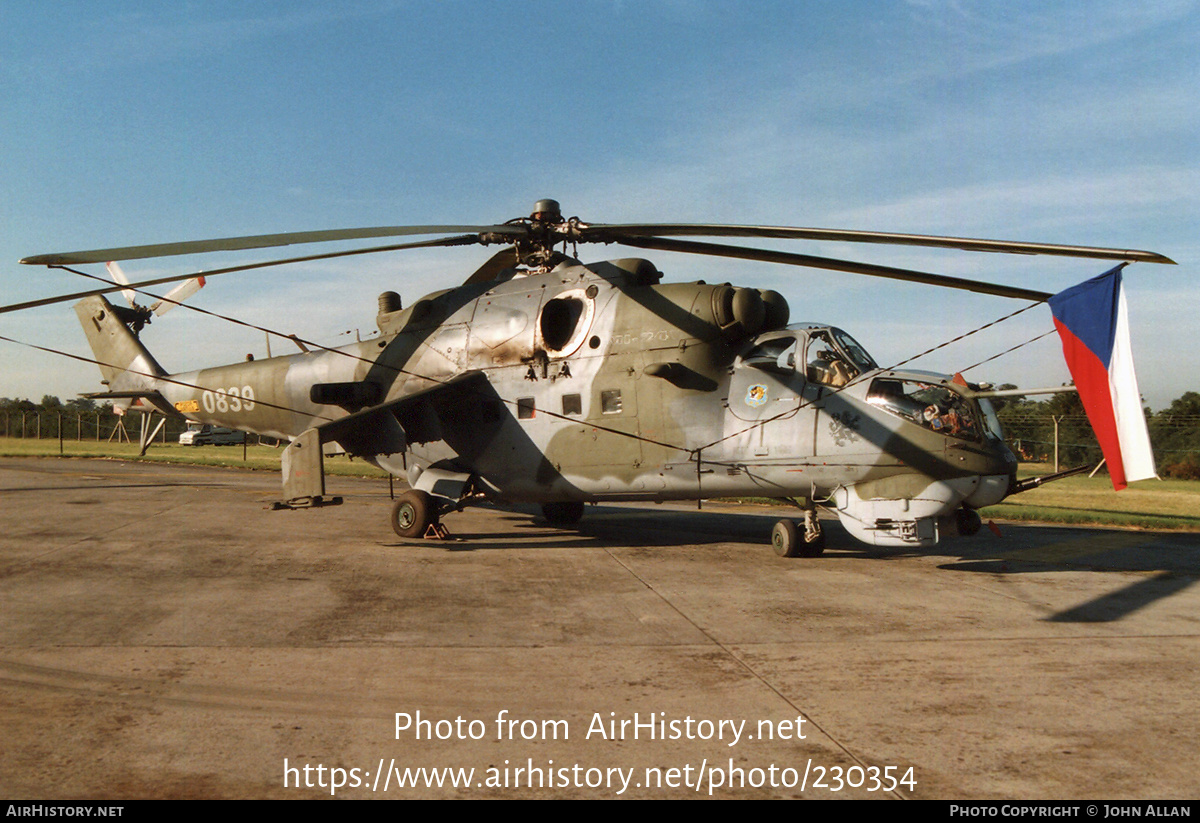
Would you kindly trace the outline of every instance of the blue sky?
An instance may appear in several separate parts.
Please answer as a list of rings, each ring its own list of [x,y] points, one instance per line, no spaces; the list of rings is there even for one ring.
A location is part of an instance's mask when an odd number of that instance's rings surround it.
[[[1138,264],[1126,270],[1134,350],[1144,396],[1153,409],[1200,385],[1200,354],[1191,329],[1200,301],[1194,270],[1200,257],[1200,10],[1194,2],[995,3],[981,2],[403,2],[60,2],[0,4],[0,283],[6,303],[86,288],[78,277],[15,263],[34,253],[308,229],[419,223],[492,223],[527,214],[537,198],[555,197],[567,213],[594,222],[723,222],[851,228],[1151,249],[1177,259],[1179,267]],[[822,320],[845,327],[883,363],[893,363],[1012,311],[1019,301],[773,265],[646,252],[672,280],[708,279],[781,290],[790,300],[793,320]],[[194,303],[329,345],[372,331],[378,292],[396,289],[410,302],[424,292],[455,285],[495,250],[471,248],[353,258],[214,278]],[[1105,263],[902,248],[793,243],[781,247],[1056,291],[1104,271]],[[142,338],[168,370],[181,371],[266,353],[261,335],[179,309],[153,323]],[[0,342],[0,396],[38,398],[100,390],[97,369]],[[941,371],[960,369],[1052,328],[1044,306],[912,366]],[[1053,386],[1068,379],[1057,342],[1048,338],[969,373],[971,379]],[[85,355],[88,349],[68,303],[0,317],[4,335]],[[250,261],[256,254],[129,262],[126,271],[136,279]],[[584,260],[631,255],[626,249],[581,248]]]

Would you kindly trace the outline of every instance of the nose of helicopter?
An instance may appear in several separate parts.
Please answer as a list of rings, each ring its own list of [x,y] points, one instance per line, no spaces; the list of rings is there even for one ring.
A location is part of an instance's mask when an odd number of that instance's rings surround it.
[[[980,508],[998,503],[1014,492],[1017,486],[1017,458],[1000,438],[988,438],[986,442],[991,452],[980,468],[978,485],[974,491],[964,499],[964,503],[974,509]]]

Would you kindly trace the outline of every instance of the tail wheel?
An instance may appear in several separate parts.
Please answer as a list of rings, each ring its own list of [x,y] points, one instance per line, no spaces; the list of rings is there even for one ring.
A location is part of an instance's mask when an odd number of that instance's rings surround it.
[[[391,521],[394,530],[400,537],[423,537],[430,526],[437,522],[437,513],[435,504],[426,492],[418,490],[411,490],[400,494],[392,510]]]
[[[568,526],[576,524],[581,520],[584,512],[584,503],[577,501],[558,502],[542,504],[542,512],[546,519],[553,525]]]

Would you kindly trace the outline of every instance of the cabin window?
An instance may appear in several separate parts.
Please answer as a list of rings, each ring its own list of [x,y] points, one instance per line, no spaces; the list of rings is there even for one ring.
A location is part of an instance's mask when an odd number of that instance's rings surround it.
[[[535,417],[535,398],[529,397],[525,398],[517,398],[518,419],[531,419]]]
[[[562,413],[565,415],[578,415],[582,414],[581,394],[565,394],[562,398]]]
[[[601,409],[603,414],[618,414],[622,412],[622,403],[621,392],[619,389],[601,390]]]

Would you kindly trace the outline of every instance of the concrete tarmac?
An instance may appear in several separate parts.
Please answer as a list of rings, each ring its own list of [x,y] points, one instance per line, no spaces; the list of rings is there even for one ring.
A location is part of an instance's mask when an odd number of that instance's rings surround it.
[[[1186,799],[1200,794],[1198,663],[1200,659],[1200,535],[1009,525],[923,551],[872,549],[828,521],[829,550],[820,559],[778,559],[767,545],[771,526],[786,510],[707,505],[589,507],[580,529],[556,529],[532,514],[480,507],[447,517],[452,541],[402,541],[390,530],[387,482],[330,477],[329,493],[345,495],[345,505],[314,511],[266,511],[279,492],[277,474],[91,460],[3,459],[0,470],[0,796],[16,799],[537,797],[744,797],[1010,799]]]

